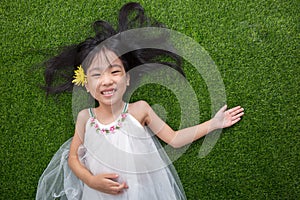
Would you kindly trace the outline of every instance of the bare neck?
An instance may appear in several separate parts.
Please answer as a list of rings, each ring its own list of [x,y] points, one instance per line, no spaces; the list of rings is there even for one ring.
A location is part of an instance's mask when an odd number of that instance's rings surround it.
[[[95,108],[96,115],[101,116],[102,119],[104,119],[103,117],[104,115],[106,119],[113,118],[114,118],[119,115],[122,111],[124,107],[124,101],[122,101],[112,104],[101,104],[99,107]]]

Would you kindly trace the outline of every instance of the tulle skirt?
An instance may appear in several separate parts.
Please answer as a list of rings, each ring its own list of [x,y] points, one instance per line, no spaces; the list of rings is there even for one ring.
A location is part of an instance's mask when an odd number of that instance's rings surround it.
[[[70,169],[68,165],[68,161],[69,149],[72,138],[71,138],[63,144],[53,157],[46,169],[43,173],[39,180],[38,185],[36,196],[36,200],[50,200],[59,198],[62,200],[81,200],[82,196],[83,184],[81,180],[76,177]]]

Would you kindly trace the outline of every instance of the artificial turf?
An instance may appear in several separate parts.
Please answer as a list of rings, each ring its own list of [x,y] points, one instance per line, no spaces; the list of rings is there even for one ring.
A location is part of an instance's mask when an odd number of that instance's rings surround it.
[[[300,4],[298,0],[283,1],[275,0],[208,1],[188,0],[184,1],[162,0],[142,0],[141,3],[149,16],[165,24],[169,28],[191,37],[207,51],[216,65],[226,89],[226,101],[229,106],[242,105],[245,109],[245,115],[240,123],[231,128],[224,130],[216,144],[207,156],[200,158],[199,153],[203,139],[193,143],[181,157],[174,163],[182,182],[188,199],[300,199],[300,133],[299,124],[300,118],[299,107],[299,22]],[[72,112],[72,93],[67,93],[47,99],[40,86],[44,84],[42,62],[50,56],[55,54],[58,47],[78,42],[92,34],[90,24],[97,19],[103,19],[116,23],[118,10],[126,1],[113,0],[109,1],[98,0],[84,1],[59,0],[55,1],[43,0],[17,1],[2,0],[0,5],[1,41],[0,73],[1,103],[0,127],[1,155],[0,199],[34,199],[39,177],[60,145],[73,135],[74,127]],[[150,84],[140,88],[131,96],[131,101],[145,99],[158,108],[164,107],[166,120],[174,129],[178,128],[181,113],[175,96],[168,90],[159,86]],[[187,78],[196,94],[200,110],[199,121],[208,120],[212,114],[210,96],[205,83],[194,68],[185,62],[184,68]]]

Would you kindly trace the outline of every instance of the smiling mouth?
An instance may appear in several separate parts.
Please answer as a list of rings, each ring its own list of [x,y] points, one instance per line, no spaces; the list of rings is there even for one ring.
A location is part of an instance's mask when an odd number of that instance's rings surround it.
[[[110,90],[106,90],[101,92],[102,95],[107,96],[112,96],[116,91],[116,89],[112,89]]]

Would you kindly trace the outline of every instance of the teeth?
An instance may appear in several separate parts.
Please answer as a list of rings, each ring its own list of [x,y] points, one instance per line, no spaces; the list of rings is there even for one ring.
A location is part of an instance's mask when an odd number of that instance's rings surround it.
[[[110,90],[112,91],[107,91],[101,92],[105,95],[110,95],[114,93],[114,90]]]

